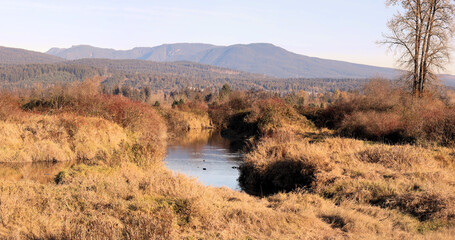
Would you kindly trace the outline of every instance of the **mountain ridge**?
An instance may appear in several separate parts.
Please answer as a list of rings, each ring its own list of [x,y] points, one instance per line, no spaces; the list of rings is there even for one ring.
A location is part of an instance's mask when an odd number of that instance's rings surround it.
[[[33,51],[17,48],[13,48],[0,46],[0,64],[22,64],[45,63],[56,63],[65,61],[65,59],[55,56],[39,52]]]
[[[45,53],[71,60],[90,58],[123,59],[136,59],[163,62],[188,61],[254,73],[263,74],[280,78],[298,77],[317,78],[365,78],[378,77],[395,78],[398,74],[398,70],[390,68],[379,67],[342,61],[325,59],[296,54],[285,49],[269,43],[238,44],[227,46],[218,46],[209,44],[197,43],[178,43],[174,44],[165,44],[154,47],[139,47],[128,50],[118,50],[106,48],[99,48],[87,45],[79,45],[64,49],[59,49],[53,48]]]

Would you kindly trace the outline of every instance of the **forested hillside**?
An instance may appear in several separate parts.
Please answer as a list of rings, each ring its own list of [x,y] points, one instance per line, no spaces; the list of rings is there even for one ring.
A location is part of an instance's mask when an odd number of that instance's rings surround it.
[[[355,89],[363,85],[367,78],[351,77],[325,77],[313,78],[309,77],[289,78],[277,78],[262,74],[257,74],[236,70],[234,65],[228,65],[231,69],[207,64],[222,65],[224,64],[212,63],[209,56],[221,51],[221,47],[205,44],[170,44],[154,48],[137,48],[127,51],[118,51],[111,49],[101,49],[88,46],[79,46],[69,49],[53,49],[48,52],[55,55],[61,55],[68,58],[80,58],[88,55],[90,58],[67,61],[61,58],[27,50],[11,48],[0,47],[0,85],[4,88],[30,88],[37,84],[45,85],[83,80],[96,76],[103,76],[107,79],[102,83],[109,88],[126,85],[137,88],[148,87],[155,90],[162,89],[166,91],[187,87],[204,88],[220,88],[224,83],[228,83],[235,89],[259,89],[279,91],[303,90],[321,92],[339,89],[345,91]],[[293,55],[291,53],[269,44],[251,44],[249,45],[236,45],[231,47],[228,54],[223,54],[223,59],[235,53],[240,54],[235,62],[247,66],[246,58],[240,62],[240,58],[257,57],[257,53],[244,55],[251,50],[262,52],[266,55],[260,57],[261,61],[272,63],[269,58],[277,59],[277,55]],[[454,87],[453,75],[441,75],[441,84]],[[99,57],[110,58],[136,58],[156,61],[150,61],[131,59],[116,60],[106,59],[99,59]],[[268,69],[281,68],[279,63],[264,67]],[[201,51],[209,51],[202,61],[200,55]],[[334,66],[326,62],[319,62],[327,67]],[[285,68],[293,66],[294,63],[289,63]],[[239,51],[238,48],[250,50],[246,51]],[[199,61],[208,63],[208,64],[195,63]],[[310,69],[319,69],[316,65]],[[342,68],[349,69],[349,64]],[[251,68],[245,70],[255,72]],[[182,61],[186,59],[193,62]],[[305,69],[309,66],[300,68]]]
[[[85,45],[76,46],[66,49],[51,48],[47,53],[70,60],[86,58],[133,59],[137,59],[162,62],[188,61],[239,70],[253,73],[264,74],[280,78],[294,78],[298,77],[313,78],[364,78],[379,77],[393,78],[397,77],[398,72],[394,69],[371,66],[340,61],[329,60],[296,54],[271,44],[262,43],[246,44],[239,44],[228,46],[216,46],[207,44],[193,43],[181,43],[179,44],[167,44],[150,48],[136,48],[129,50],[124,50],[120,51],[112,49],[97,48]]]
[[[187,62],[161,63],[139,60],[84,59],[55,64],[0,65],[0,86],[7,89],[31,88],[38,84],[45,86],[76,81],[81,81],[94,76],[101,76],[105,78],[103,85],[110,90],[116,87],[127,86],[139,89],[147,87],[154,91],[162,90],[167,91],[176,90],[188,87],[193,87],[199,89],[218,89],[227,82],[233,89],[253,89],[279,91],[290,91],[301,90],[321,92],[326,91],[333,91],[337,89],[350,90],[360,87],[366,81],[362,79],[279,79],[217,67]]]
[[[32,51],[22,49],[2,47],[0,45],[0,64],[20,64],[43,63],[55,63],[65,61],[62,58],[50,55]]]
[[[101,70],[94,67],[79,65],[57,64],[23,64],[19,65],[0,65],[0,87],[10,89],[32,88],[37,85],[41,85],[45,86],[57,84],[68,83],[85,79],[102,74]]]
[[[83,45],[73,46],[67,49],[63,48],[53,48],[45,53],[58,56],[70,60],[89,58],[123,59],[135,59],[155,61],[180,61],[184,60],[191,61],[195,61],[195,58],[189,60],[189,56],[195,56],[201,52],[217,47],[209,44],[196,44],[183,43],[181,44],[167,44],[156,47],[137,47],[130,50],[119,50],[95,47],[87,45]]]

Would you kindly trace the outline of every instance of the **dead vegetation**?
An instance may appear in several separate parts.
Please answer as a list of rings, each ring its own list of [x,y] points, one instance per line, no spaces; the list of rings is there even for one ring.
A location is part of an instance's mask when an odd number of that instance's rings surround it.
[[[30,115],[21,121],[0,121],[0,159],[4,162],[30,162],[51,161],[49,162],[80,160],[93,160],[110,161],[123,145],[131,144],[126,132],[119,126],[113,123],[100,118],[84,117],[66,114],[48,116],[40,115]]]
[[[426,138],[428,144],[416,145],[391,145],[381,142],[371,142],[339,136],[337,130],[317,128],[294,108],[278,97],[256,93],[231,93],[211,104],[206,112],[192,111],[195,107],[167,109],[132,101],[123,97],[98,94],[96,90],[83,92],[76,88],[96,89],[96,80],[79,85],[38,92],[22,97],[6,94],[0,95],[0,157],[9,161],[64,160],[83,159],[59,172],[52,182],[22,181],[12,178],[0,179],[0,238],[5,239],[366,239],[453,239],[455,219],[455,150],[443,141]],[[253,142],[241,168],[240,181],[246,191],[257,197],[223,188],[206,187],[186,176],[172,173],[165,168],[161,161],[165,153],[167,129],[196,129],[211,122],[216,126]],[[353,98],[339,109],[356,108],[338,115],[337,125],[357,112],[368,115],[362,123],[372,119],[376,125],[371,132],[387,133],[398,126],[386,121],[402,121],[403,115],[393,103],[398,98],[386,97],[387,101],[382,102],[366,97]],[[450,128],[452,123],[444,118],[434,118],[431,132],[440,129],[440,120]],[[397,120],[381,114],[390,112],[399,116]],[[192,137],[197,141],[205,136],[197,135]],[[353,102],[365,104],[357,106]]]
[[[311,238],[360,239],[367,237],[378,238],[405,238],[409,239],[420,236],[417,230],[418,221],[397,211],[366,205],[349,204],[337,205],[314,194],[299,192],[287,194],[277,194],[267,198],[260,199],[226,189],[218,189],[205,187],[184,176],[173,174],[159,167],[145,170],[131,164],[125,164],[117,167],[78,165],[64,171],[56,184],[41,184],[23,181],[19,182],[5,181],[0,182],[1,219],[0,234],[1,238],[22,239],[38,238],[55,239],[67,238],[76,239],[100,238],[117,239],[177,239],[188,238],[217,239],[307,239]]]
[[[313,120],[318,127],[327,127],[334,130],[341,136],[397,144],[409,143],[418,145],[427,144],[435,144],[454,147],[455,107],[452,103],[450,95],[439,92],[429,92],[418,98],[407,93],[401,88],[393,85],[388,81],[379,79],[370,82],[363,89],[364,94],[352,93],[344,93],[332,104],[324,108],[299,107],[299,111],[304,115]]]
[[[245,163],[241,168],[241,174],[240,181],[246,191],[253,194],[265,196],[283,191],[288,192],[297,189],[302,189],[310,193],[329,199],[339,206],[348,203],[362,204],[379,207],[383,209],[396,210],[421,222],[416,228],[422,231],[452,226],[455,222],[454,190],[455,176],[453,167],[448,167],[447,162],[454,163],[453,149],[447,148],[428,149],[411,146],[391,146],[383,144],[368,144],[362,141],[331,137],[316,143],[310,143],[304,139],[289,141],[277,141],[272,138],[265,139],[250,153],[246,156]],[[326,218],[327,221],[338,226],[340,221],[335,218]]]

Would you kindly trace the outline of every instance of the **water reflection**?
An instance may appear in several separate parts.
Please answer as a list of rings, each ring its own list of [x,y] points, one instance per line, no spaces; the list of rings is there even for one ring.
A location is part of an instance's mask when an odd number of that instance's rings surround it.
[[[235,190],[240,190],[237,179],[239,175],[238,168],[240,164],[240,153],[233,151],[229,149],[230,144],[229,140],[222,138],[218,132],[206,130],[204,131],[191,131],[187,134],[175,138],[168,147],[168,154],[165,160],[167,167],[174,171],[183,173],[190,176],[197,177],[199,181],[206,185],[210,185],[218,187],[225,186]]]
[[[24,180],[28,180],[35,181],[41,183],[48,183],[53,181],[56,174],[62,169],[68,167],[73,163],[65,162],[67,163],[61,162],[56,163],[48,162],[39,162],[37,163],[0,163],[0,179],[5,180],[15,181]]]
[[[220,187],[225,186],[235,190],[240,190],[237,180],[239,176],[238,168],[240,164],[240,153],[229,149],[230,145],[229,140],[223,138],[219,133],[208,130],[202,131],[191,131],[183,135],[177,136],[170,142],[167,150],[168,154],[165,160],[167,167],[174,171],[179,172],[196,177],[204,184]],[[13,181],[28,180],[35,181],[41,183],[48,183],[53,181],[56,174],[63,169],[70,167],[75,162],[59,162],[55,163],[49,162],[40,162],[36,163],[0,163],[0,179]]]

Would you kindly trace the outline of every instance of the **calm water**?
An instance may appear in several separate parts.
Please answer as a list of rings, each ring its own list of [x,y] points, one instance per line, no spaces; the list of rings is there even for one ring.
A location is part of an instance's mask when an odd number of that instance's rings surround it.
[[[168,154],[165,160],[166,166],[173,171],[182,173],[196,178],[205,185],[209,185],[217,187],[225,186],[235,190],[240,190],[237,180],[239,176],[238,168],[240,164],[240,153],[229,149],[229,140],[222,138],[218,132],[206,131],[198,131],[196,132],[191,132],[184,136],[180,136],[168,146]]]
[[[173,171],[182,173],[196,178],[204,184],[219,187],[224,186],[236,190],[240,190],[237,180],[239,176],[238,167],[240,163],[240,154],[234,151],[229,150],[229,141],[221,137],[219,132],[208,131],[192,131],[184,135],[177,137],[169,144],[167,157],[165,159],[166,166]],[[52,182],[58,172],[74,164],[70,162],[64,163],[38,162],[40,163],[0,163],[0,179],[17,181],[24,180],[30,180],[42,183]]]

